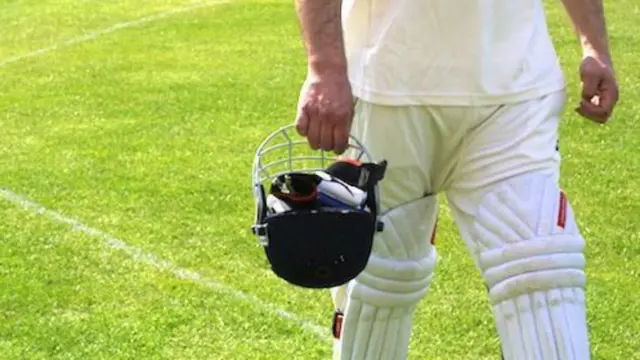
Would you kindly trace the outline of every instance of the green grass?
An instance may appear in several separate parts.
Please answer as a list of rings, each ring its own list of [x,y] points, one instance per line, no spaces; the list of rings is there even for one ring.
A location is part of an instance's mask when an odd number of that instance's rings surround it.
[[[253,152],[266,133],[292,121],[305,64],[292,2],[275,1],[239,1],[209,6],[133,27],[0,67],[0,188],[9,189],[63,214],[212,280],[256,297],[329,329],[332,307],[327,293],[293,288],[274,277],[248,228],[254,218],[249,175]],[[330,345],[264,308],[222,290],[178,278],[171,273],[135,260],[99,239],[0,199],[0,359],[329,359]],[[580,51],[560,3],[549,3],[549,23],[570,83],[570,103],[562,126],[563,180],[588,242],[589,316],[594,359],[640,359],[640,303],[636,302],[640,255],[640,136],[640,26],[637,22],[640,6],[633,0],[618,0],[607,8],[616,65],[621,87],[621,101],[612,123],[602,128],[579,118],[571,110],[579,92],[576,74]],[[409,357],[436,359],[497,359],[499,346],[481,281],[462,245],[448,212],[443,206],[439,235],[440,265],[430,294],[419,308]],[[14,0],[0,4],[0,61],[116,24],[188,4],[185,0],[50,1]]]

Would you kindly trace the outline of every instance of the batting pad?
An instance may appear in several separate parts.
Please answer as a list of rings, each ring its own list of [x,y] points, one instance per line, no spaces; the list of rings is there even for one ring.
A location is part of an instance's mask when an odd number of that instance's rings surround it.
[[[436,251],[429,239],[432,237],[437,216],[437,201],[435,197],[426,197],[387,212],[382,218],[385,224],[384,232],[377,234],[374,242],[372,254],[365,270],[355,279],[346,285],[332,290],[332,296],[337,310],[345,312],[338,339],[334,342],[334,360],[399,360],[406,359],[412,330],[412,320],[417,304],[427,294],[436,262]]]
[[[528,175],[502,184],[485,196],[478,209],[472,235],[480,250],[477,259],[487,285],[505,360],[590,360],[585,303],[585,258],[583,254],[585,243],[579,232],[572,209],[563,193],[552,178],[542,175]]]

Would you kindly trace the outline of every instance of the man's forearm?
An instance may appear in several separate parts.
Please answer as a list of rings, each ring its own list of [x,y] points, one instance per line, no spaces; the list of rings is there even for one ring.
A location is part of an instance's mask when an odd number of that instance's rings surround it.
[[[580,39],[584,54],[601,57],[601,60],[611,61],[603,4],[603,0],[562,0],[563,3]]]
[[[335,73],[336,72],[346,74],[347,67],[343,41],[341,19],[341,12],[342,0],[295,0],[296,8],[302,32],[308,59],[309,70],[318,74],[329,72]]]

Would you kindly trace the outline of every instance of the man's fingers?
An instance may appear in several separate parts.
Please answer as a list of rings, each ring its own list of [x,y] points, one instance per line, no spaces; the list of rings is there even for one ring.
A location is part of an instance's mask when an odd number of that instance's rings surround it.
[[[312,149],[316,150],[320,148],[321,138],[321,126],[322,128],[321,120],[317,116],[309,118],[309,122],[308,131],[306,136],[309,144]]]
[[[582,99],[577,110],[579,114],[593,121],[600,123],[605,123],[611,118],[615,104],[616,104],[618,96],[618,91],[615,84],[609,85],[603,82],[602,86],[598,89],[597,94],[588,99]]]
[[[593,76],[583,76],[582,82],[582,99],[590,101],[593,97],[597,95],[600,84],[600,78]]]
[[[321,149],[325,151],[336,151],[343,152],[347,147],[351,118],[353,114],[353,103],[351,91],[347,77],[329,75],[314,78],[313,82],[308,82],[308,87],[304,89],[299,101],[299,112],[296,119],[296,128],[299,134],[306,137],[311,149],[316,150]]]
[[[614,80],[610,81],[607,81],[603,84],[601,92],[600,101],[600,106],[606,110],[609,116],[611,116],[614,108],[618,100],[618,88]]]
[[[579,110],[578,112],[579,114],[585,118],[597,124],[606,124],[608,120],[605,118],[600,117],[582,113]]]
[[[603,94],[600,98],[599,102],[600,100],[599,106],[602,110],[603,115],[604,115],[607,119],[611,117],[615,103],[615,101],[611,94]]]
[[[587,111],[582,108],[579,107],[575,109],[576,113],[589,120],[598,123],[602,123],[603,121],[598,117]]]
[[[295,123],[296,129],[299,134],[303,136],[307,136],[309,129],[309,118],[303,106],[302,108],[299,108]]]
[[[320,149],[327,151],[333,150],[334,146],[334,139],[333,135],[334,131],[334,127],[328,122],[323,122],[320,132]]]
[[[610,118],[612,114],[618,98],[618,90],[615,77],[609,63],[593,57],[585,57],[582,62],[579,71],[582,82],[581,101],[575,110],[577,113],[590,120],[599,123],[606,123]]]
[[[584,117],[594,122],[603,123],[607,121],[609,117],[608,111],[606,109],[595,104],[590,101],[582,100],[576,111],[577,112]]]
[[[345,152],[348,147],[349,137],[348,131],[338,126],[334,128],[333,137],[334,135],[334,149],[333,149],[336,154],[340,155]]]

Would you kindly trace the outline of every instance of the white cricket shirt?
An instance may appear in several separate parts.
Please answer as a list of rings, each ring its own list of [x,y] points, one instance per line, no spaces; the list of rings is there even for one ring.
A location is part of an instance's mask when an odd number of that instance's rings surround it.
[[[511,103],[539,97],[565,88],[564,77],[548,32],[542,0],[344,0],[343,5],[343,28],[350,78],[355,96],[369,102],[391,105],[489,105]]]

